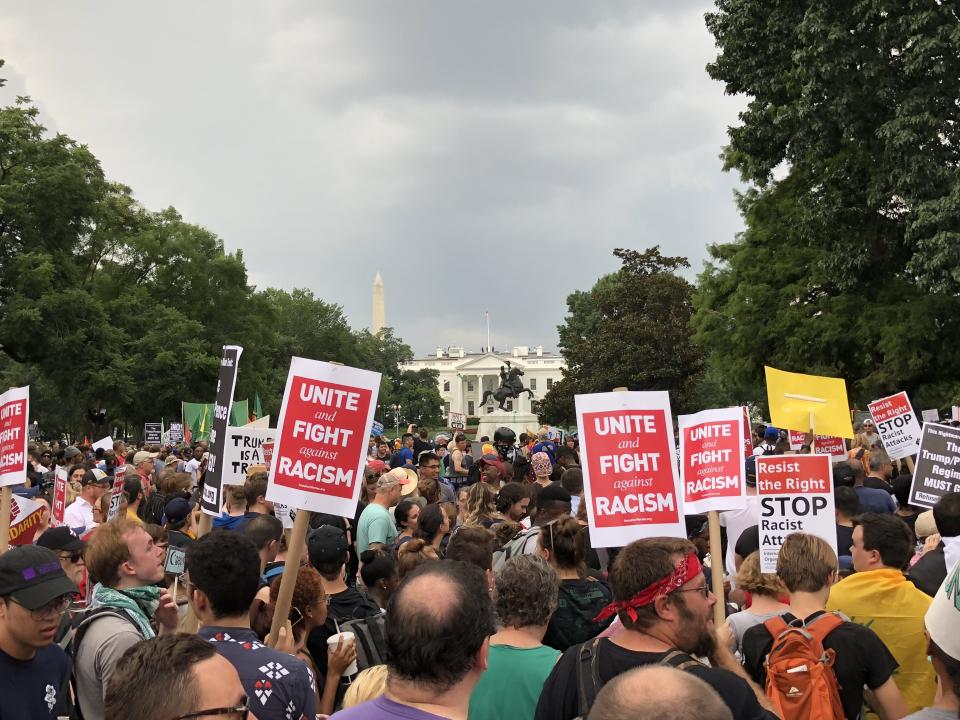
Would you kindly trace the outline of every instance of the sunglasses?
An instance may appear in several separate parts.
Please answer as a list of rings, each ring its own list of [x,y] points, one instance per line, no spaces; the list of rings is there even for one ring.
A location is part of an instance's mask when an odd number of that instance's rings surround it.
[[[62,560],[68,560],[75,565],[83,560],[83,555],[82,551],[75,551],[69,554],[59,555],[57,556]]]

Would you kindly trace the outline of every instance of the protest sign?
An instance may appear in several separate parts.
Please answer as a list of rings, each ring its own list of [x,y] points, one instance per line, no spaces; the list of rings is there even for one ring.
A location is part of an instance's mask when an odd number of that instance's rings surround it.
[[[744,457],[741,448],[743,414],[740,407],[707,410],[691,415],[678,416],[680,434],[680,468],[684,497],[684,514],[691,514],[715,511],[743,509],[746,505]]]
[[[836,551],[836,529],[831,462],[826,455],[758,456],[757,461],[757,494],[760,499],[761,512],[759,526],[761,573],[775,573],[778,554],[785,538],[792,533],[801,532],[821,537]]]
[[[878,399],[868,404],[872,418],[885,450],[891,459],[899,459],[918,453],[922,432],[906,392],[901,392],[894,395]]]
[[[742,428],[742,437],[743,451],[744,459],[753,456],[753,443],[752,432],[750,422],[749,410],[747,406],[742,406],[743,415]]]
[[[109,450],[113,450],[113,437],[107,436],[97,441],[91,446],[94,451],[98,449]]]
[[[242,426],[244,427],[261,428],[266,429],[270,427],[270,417],[271,416],[268,415],[255,419]]]
[[[960,492],[960,428],[930,423],[924,423],[920,447],[915,465],[909,500],[910,505],[932,508],[943,495],[952,492]]]
[[[851,439],[854,435],[850,418],[845,383],[843,379],[788,372],[765,366],[765,372],[769,405],[772,423],[777,427],[802,431],[812,431]]]
[[[448,419],[448,427],[454,430],[464,430],[466,426],[466,417],[463,413],[450,412]]]
[[[793,451],[800,451],[802,447],[806,444],[806,437],[808,432],[792,430],[788,430],[788,438],[790,449]]]
[[[379,437],[383,435],[384,431],[384,424],[378,421],[373,421],[370,434]]]
[[[144,423],[144,442],[148,445],[162,445],[163,427],[162,423],[154,422]]]
[[[935,423],[939,422],[939,409],[928,409],[922,411],[921,415],[921,419],[926,423]]]
[[[953,405],[955,406],[951,406],[951,419],[955,421],[960,421],[960,406]]]
[[[614,392],[597,394],[577,395],[575,399],[587,511],[591,541],[594,547],[617,547],[640,538],[659,536],[685,537],[683,494],[679,482],[669,397],[667,392]]]
[[[264,452],[264,443],[273,441],[277,430],[251,427],[244,426],[239,428],[228,427],[223,456],[223,485],[242,485],[246,482],[247,470],[251,465],[265,465]]]
[[[28,545],[33,543],[40,525],[42,515],[46,508],[38,502],[25,497],[14,495],[12,497],[10,527],[9,532],[9,544],[15,546]]]
[[[183,574],[185,566],[185,551],[170,544],[167,549],[167,553],[164,572],[168,574],[179,575]]]
[[[182,423],[171,423],[168,430],[168,442],[173,445],[179,444],[184,441],[184,431]]]
[[[272,463],[274,447],[275,444],[273,440],[271,440],[264,443],[262,448],[263,452],[263,461],[269,471],[270,467]]]
[[[276,517],[281,520],[284,530],[292,529],[296,514],[296,511],[288,506],[280,503],[274,503],[274,512]]]
[[[814,435],[813,448],[814,454],[821,455],[829,455],[832,462],[839,462],[847,459],[847,451],[846,446],[842,438],[834,436],[818,435]]]
[[[64,525],[64,516],[66,505],[68,477],[67,468],[58,466],[55,471],[55,478],[54,489],[52,498],[51,519],[50,523],[51,527],[58,527]]]
[[[366,458],[368,431],[372,424],[381,374],[334,364],[294,357],[291,363],[281,407],[270,469],[267,499],[294,507],[346,517],[353,517],[359,497]]]
[[[29,407],[29,386],[19,388],[12,388],[0,396],[0,487],[25,483],[27,455]]]
[[[119,516],[121,504],[124,485],[124,476],[115,474],[112,486],[110,503],[108,511],[107,521],[110,522]]]
[[[236,382],[239,360],[244,348],[232,345],[223,347],[223,353],[220,364],[217,389],[213,412],[213,420],[209,440],[207,466],[200,500],[202,511],[208,515],[215,516],[220,514],[223,472],[224,470],[222,460],[231,406]]]

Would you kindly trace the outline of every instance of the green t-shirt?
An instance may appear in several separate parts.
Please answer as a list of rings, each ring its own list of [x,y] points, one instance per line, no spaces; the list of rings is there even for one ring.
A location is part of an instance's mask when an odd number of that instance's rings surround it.
[[[508,717],[512,720],[533,720],[544,683],[560,655],[560,651],[544,646],[533,648],[519,648],[507,645],[490,645],[488,667],[481,677],[471,696],[468,715],[471,720],[497,720]]]
[[[376,503],[370,503],[362,512],[358,522],[357,533],[357,555],[361,554],[368,548],[371,543],[381,543],[391,549],[398,533],[392,517],[387,509]]]

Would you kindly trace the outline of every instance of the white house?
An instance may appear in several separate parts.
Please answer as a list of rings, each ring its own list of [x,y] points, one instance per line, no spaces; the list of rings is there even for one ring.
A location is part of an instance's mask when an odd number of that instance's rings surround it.
[[[565,365],[560,355],[544,351],[542,347],[515,346],[511,352],[492,352],[468,353],[461,347],[449,347],[446,351],[438,345],[435,354],[417,358],[400,366],[404,370],[433,369],[439,371],[438,387],[447,411],[460,412],[470,416],[480,415],[480,405],[485,390],[495,391],[500,385],[500,369],[507,362],[523,371],[523,384],[534,392],[534,400],[541,400],[561,377],[561,372]],[[532,413],[531,400],[526,392],[517,400],[508,400],[506,404],[508,410],[523,413]],[[482,412],[492,412],[496,405],[491,397]]]

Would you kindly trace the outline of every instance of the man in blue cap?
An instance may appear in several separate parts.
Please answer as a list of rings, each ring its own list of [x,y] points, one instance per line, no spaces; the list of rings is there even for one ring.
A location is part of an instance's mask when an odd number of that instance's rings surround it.
[[[0,556],[0,697],[2,701],[4,720],[57,718],[67,706],[69,663],[65,652],[54,640],[61,618],[77,588],[64,572],[57,554],[48,548],[29,545],[11,549]]]
[[[771,426],[767,426],[765,430],[762,442],[754,448],[753,452],[754,456],[769,455],[779,454],[776,448],[778,442],[780,438],[780,433],[778,428]]]

